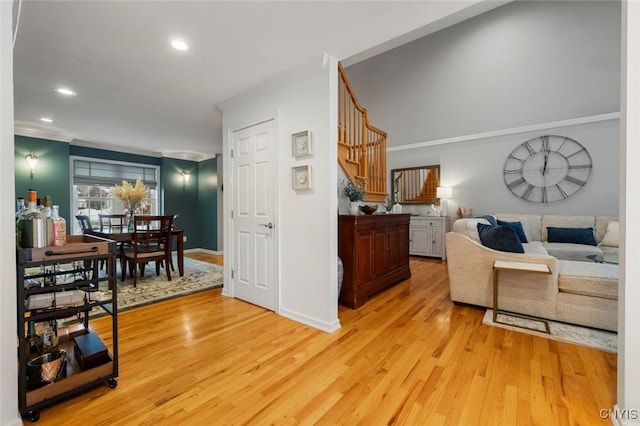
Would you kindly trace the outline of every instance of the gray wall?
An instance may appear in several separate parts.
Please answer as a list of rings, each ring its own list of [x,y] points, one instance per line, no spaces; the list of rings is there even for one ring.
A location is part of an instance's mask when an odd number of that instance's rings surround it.
[[[449,214],[454,216],[457,205],[472,208],[476,213],[501,211],[570,214],[618,214],[619,123],[616,118],[604,120],[585,120],[586,124],[556,124],[560,121],[619,112],[620,91],[620,2],[570,2],[515,1],[464,22],[347,68],[346,72],[359,100],[369,111],[372,123],[388,132],[390,149],[388,156],[388,169],[429,164],[441,164],[442,184],[454,186],[454,198],[449,204]],[[507,155],[522,141],[544,134],[559,134],[573,137],[587,147],[593,158],[594,168],[591,180],[583,190],[567,201],[546,205],[528,203],[512,195],[504,185],[501,171]],[[419,148],[404,151],[399,145],[418,144]],[[465,142],[449,143],[451,138],[460,138]]]

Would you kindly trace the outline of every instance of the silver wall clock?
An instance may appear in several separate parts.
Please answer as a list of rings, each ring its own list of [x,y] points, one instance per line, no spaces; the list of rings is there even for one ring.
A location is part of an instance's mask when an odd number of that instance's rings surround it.
[[[539,203],[550,203],[564,200],[569,198],[585,186],[589,179],[593,168],[591,157],[586,148],[575,140],[568,137],[553,135],[546,135],[525,141],[513,150],[508,156],[505,162],[503,173],[505,185],[515,195],[527,201]]]

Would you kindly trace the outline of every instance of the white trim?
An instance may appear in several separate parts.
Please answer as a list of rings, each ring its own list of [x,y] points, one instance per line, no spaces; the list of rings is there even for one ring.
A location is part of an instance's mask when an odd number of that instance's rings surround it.
[[[505,129],[441,139],[415,143],[399,146],[388,147],[386,152],[392,152],[408,150],[440,145],[463,142],[474,140],[490,138],[514,134],[524,133],[578,125],[618,119],[620,118],[620,112],[608,113],[571,119],[557,121]]]
[[[77,207],[77,195],[73,188],[75,184],[74,177],[74,160],[79,160],[93,162],[100,162],[104,163],[146,167],[156,169],[156,186],[155,211],[159,213],[164,209],[163,191],[161,191],[162,180],[161,172],[162,174],[161,166],[152,164],[142,163],[137,163],[115,160],[104,159],[95,157],[89,157],[74,155],[69,155],[69,180],[70,206],[69,204],[71,218],[75,219],[78,210]],[[75,227],[78,223],[74,221],[71,225],[67,224],[67,233],[75,231]]]
[[[341,328],[341,323],[340,325],[339,319],[329,322],[319,321],[315,318],[293,311],[281,307],[279,315],[310,326],[316,328],[320,330],[328,333],[332,333],[336,331]]]
[[[30,137],[34,138],[51,140],[56,141],[70,143],[75,137],[71,135],[65,135],[51,131],[47,131],[26,127],[22,127],[25,126],[18,121],[15,123],[14,134],[18,136]]]
[[[192,248],[190,249],[186,249],[185,248],[184,253],[205,253],[215,255],[223,255],[223,251],[217,251],[208,249],[200,248]]]

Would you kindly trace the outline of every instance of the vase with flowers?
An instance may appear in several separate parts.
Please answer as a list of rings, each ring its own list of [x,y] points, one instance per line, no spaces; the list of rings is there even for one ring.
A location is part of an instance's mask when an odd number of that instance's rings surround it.
[[[139,178],[134,185],[131,185],[128,181],[124,180],[122,181],[122,185],[116,185],[113,189],[113,195],[122,201],[124,205],[125,212],[128,216],[128,227],[129,231],[133,231],[134,225],[133,217],[137,209],[139,209],[143,200],[147,197],[148,189]]]
[[[358,215],[360,201],[362,201],[365,194],[365,190],[366,180],[362,178],[357,178],[355,184],[350,181],[344,181],[344,195],[349,199],[350,203],[349,211],[351,215]]]

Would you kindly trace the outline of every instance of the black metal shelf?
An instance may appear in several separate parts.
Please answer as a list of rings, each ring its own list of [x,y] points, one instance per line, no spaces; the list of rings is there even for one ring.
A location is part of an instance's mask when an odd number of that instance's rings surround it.
[[[33,422],[39,420],[39,409],[106,382],[112,389],[117,385],[118,369],[117,308],[117,298],[115,266],[118,245],[113,241],[91,236],[69,236],[65,247],[53,247],[22,249],[17,249],[17,325],[19,373],[18,381],[19,407],[21,414]],[[66,377],[33,389],[27,389],[27,364],[25,347],[27,322],[39,322],[64,319],[75,316],[79,319],[79,323],[69,338],[65,348],[70,358]],[[89,332],[90,312],[96,308],[100,308],[111,316],[111,334],[108,347],[110,357],[103,364],[83,370],[73,360],[74,351],[72,338]],[[55,304],[59,294],[71,290],[80,290],[86,292],[82,304],[56,307]],[[52,293],[53,306],[35,309],[25,309],[29,296]],[[69,274],[83,274],[80,280],[44,286],[46,280]],[[112,292],[108,299],[96,300],[90,296],[98,291],[101,284],[107,282]],[[82,265],[67,269],[55,270],[56,266],[65,264]],[[50,271],[44,270],[33,273],[35,268],[54,265],[54,270]],[[100,265],[106,266],[106,275],[100,271]],[[32,285],[28,289],[24,285]]]

